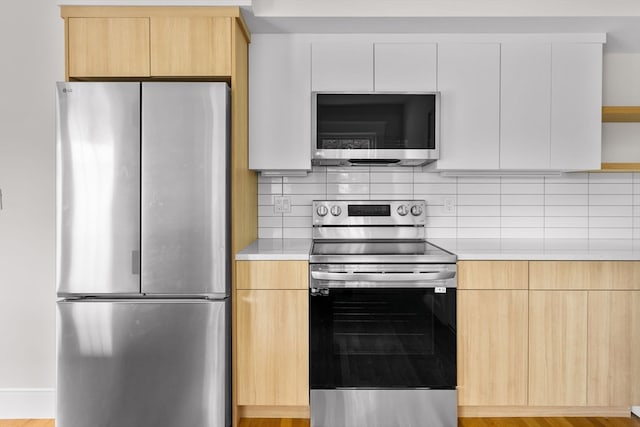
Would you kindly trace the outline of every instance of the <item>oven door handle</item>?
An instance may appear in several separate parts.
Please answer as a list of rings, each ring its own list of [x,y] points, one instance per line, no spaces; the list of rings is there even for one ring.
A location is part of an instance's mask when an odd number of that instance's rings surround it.
[[[391,273],[377,272],[372,273],[340,272],[312,271],[311,274],[312,279],[328,281],[348,281],[387,282],[391,281],[398,282],[419,282],[440,280],[453,279],[456,275],[456,271],[434,272],[415,272],[399,273],[395,272]]]

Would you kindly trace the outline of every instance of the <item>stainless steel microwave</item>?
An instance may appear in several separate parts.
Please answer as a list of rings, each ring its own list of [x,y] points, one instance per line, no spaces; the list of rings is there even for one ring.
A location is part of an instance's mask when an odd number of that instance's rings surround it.
[[[439,123],[440,93],[434,92],[312,92],[312,163],[316,165],[392,165],[415,166],[422,165],[438,159],[439,153]]]

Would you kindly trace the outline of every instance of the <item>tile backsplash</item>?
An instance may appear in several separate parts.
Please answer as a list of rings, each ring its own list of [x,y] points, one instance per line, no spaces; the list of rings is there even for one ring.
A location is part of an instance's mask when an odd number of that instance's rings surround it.
[[[313,171],[304,177],[259,177],[259,238],[311,238],[311,201],[348,199],[363,200],[390,199],[425,199],[427,206],[427,238],[434,238],[640,238],[640,173],[572,173],[554,177],[520,177],[516,176],[486,177],[448,177],[432,172],[425,172],[421,168],[337,167],[314,167]],[[292,208],[290,213],[282,214],[274,212],[274,196],[290,196]],[[445,202],[453,205],[453,209],[446,209]]]

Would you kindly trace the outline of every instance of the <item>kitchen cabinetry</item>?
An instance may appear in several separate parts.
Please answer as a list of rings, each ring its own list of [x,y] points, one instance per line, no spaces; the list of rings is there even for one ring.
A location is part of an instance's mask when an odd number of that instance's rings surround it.
[[[458,287],[458,399],[459,405],[502,405],[525,406],[527,402],[527,365],[528,361],[527,322],[528,293],[527,288],[527,261],[460,261],[458,265],[459,282]]]
[[[374,91],[373,58],[373,43],[364,41],[328,41],[326,42],[313,42],[311,50],[311,91]]]
[[[79,17],[67,19],[68,55],[67,67],[69,76],[96,77],[125,77],[150,76],[149,49],[150,44],[149,35],[149,18],[145,17],[136,18],[118,17],[90,18]]]
[[[240,409],[241,415],[250,416],[251,407],[262,406],[309,406],[308,365],[308,263],[304,261],[237,261],[238,288],[237,293],[237,404],[246,407]],[[286,417],[286,413],[274,414]]]
[[[500,45],[496,43],[444,43],[438,45],[438,89],[441,93],[440,136],[440,158],[437,162],[437,169],[499,169],[500,81]]]
[[[640,122],[640,107],[636,106],[604,106],[602,109],[602,119],[603,123],[629,123]],[[633,163],[626,161],[628,162],[602,163],[601,168],[603,171],[620,172],[635,172],[640,171],[640,162]]]
[[[251,94],[249,106],[249,167],[254,170],[273,171],[303,171],[311,169],[311,65],[310,61],[311,43],[298,35],[286,34],[258,34],[253,37],[250,50],[249,90]]]
[[[437,45],[433,43],[374,43],[374,87],[376,91],[423,91],[428,92],[437,90],[436,68],[437,58]]]

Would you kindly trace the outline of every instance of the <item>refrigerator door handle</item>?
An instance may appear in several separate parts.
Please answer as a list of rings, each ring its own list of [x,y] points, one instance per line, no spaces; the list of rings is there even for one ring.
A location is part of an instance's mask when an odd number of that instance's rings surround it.
[[[138,250],[133,250],[132,253],[132,274],[135,275],[139,275],[140,273],[140,251]]]

